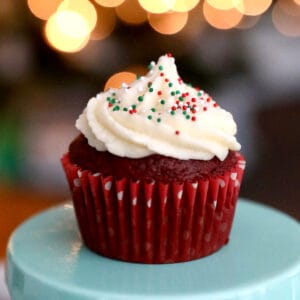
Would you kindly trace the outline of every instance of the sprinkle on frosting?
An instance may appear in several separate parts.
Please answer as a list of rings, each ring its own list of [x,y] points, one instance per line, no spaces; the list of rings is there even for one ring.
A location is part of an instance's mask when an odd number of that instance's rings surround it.
[[[158,63],[152,62],[148,65],[149,72],[144,76],[137,75],[136,80],[130,84],[122,83],[120,89],[111,89],[90,100],[85,110],[76,123],[77,128],[87,137],[90,145],[101,151],[107,150],[116,155],[135,158],[147,156],[156,153],[181,159],[200,159],[207,160],[216,155],[221,160],[225,159],[229,150],[239,150],[240,146],[234,136],[236,132],[236,126],[231,114],[221,108],[209,95],[199,88],[195,88],[190,84],[185,84],[178,74],[172,55],[169,53],[159,58]]]

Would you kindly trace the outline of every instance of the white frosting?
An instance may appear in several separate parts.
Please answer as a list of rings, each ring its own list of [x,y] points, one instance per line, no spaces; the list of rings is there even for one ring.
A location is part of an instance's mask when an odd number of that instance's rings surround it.
[[[122,84],[120,89],[110,89],[89,100],[87,106],[76,122],[76,126],[85,136],[88,140],[89,145],[100,151],[108,151],[120,157],[141,158],[155,153],[180,159],[192,159],[209,160],[215,156],[222,160],[226,158],[229,150],[239,151],[240,145],[235,138],[236,130],[236,125],[231,114],[218,106],[216,102],[212,100],[210,96],[203,91],[192,87],[184,83],[178,75],[176,65],[173,57],[167,55],[160,57],[156,65],[153,61],[149,66],[150,70],[147,75],[139,78],[128,85]]]

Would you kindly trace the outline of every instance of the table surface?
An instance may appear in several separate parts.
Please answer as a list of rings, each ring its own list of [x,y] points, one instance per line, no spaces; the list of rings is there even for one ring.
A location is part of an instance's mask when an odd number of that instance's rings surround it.
[[[147,265],[121,262],[102,257],[91,252],[82,244],[77,228],[72,204],[66,204],[38,215],[22,225],[14,234],[9,244],[8,267],[8,282],[16,300],[57,299],[71,300],[122,299],[197,299],[272,300],[300,300],[300,228],[299,223],[287,216],[267,207],[243,200],[239,200],[231,237],[229,244],[211,256],[191,262],[161,265]]]

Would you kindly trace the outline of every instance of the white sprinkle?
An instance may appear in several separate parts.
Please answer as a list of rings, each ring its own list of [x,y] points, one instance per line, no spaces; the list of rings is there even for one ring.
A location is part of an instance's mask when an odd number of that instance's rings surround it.
[[[231,173],[231,176],[230,176],[232,180],[235,180],[237,177],[237,173],[235,172],[236,173]]]
[[[178,199],[181,199],[183,194],[183,193],[182,189],[181,191],[179,191],[177,195]]]
[[[234,186],[237,187],[241,184],[240,183],[238,179],[236,179],[235,182]]]
[[[93,176],[96,177],[100,176],[100,175],[99,171],[98,173],[94,173]]]
[[[194,182],[196,183],[192,183],[192,187],[195,189],[197,189],[198,185],[198,182]]]
[[[77,172],[79,178],[81,178],[82,174],[82,173],[79,169]]]
[[[147,202],[147,207],[150,208],[152,204],[152,199],[149,199]]]
[[[80,187],[81,183],[80,184],[80,180],[81,179],[77,178],[73,180],[74,186],[79,187]]]
[[[217,200],[214,200],[211,205],[211,206],[214,210],[217,206]]]
[[[219,182],[220,187],[223,188],[225,187],[225,181],[222,179],[220,179]]]

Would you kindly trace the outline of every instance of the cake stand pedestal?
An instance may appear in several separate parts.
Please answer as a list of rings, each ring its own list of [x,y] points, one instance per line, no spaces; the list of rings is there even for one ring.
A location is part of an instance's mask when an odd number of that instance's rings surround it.
[[[122,262],[102,257],[89,251],[82,243],[75,220],[73,208],[70,203],[51,209],[28,220],[15,231],[10,240],[7,253],[6,279],[12,300],[99,300],[144,299],[167,300],[186,299],[209,300],[300,300],[300,224],[289,217],[275,210],[243,199],[239,199],[231,236],[230,242],[216,253],[201,259],[183,263],[159,265],[150,265]]]

